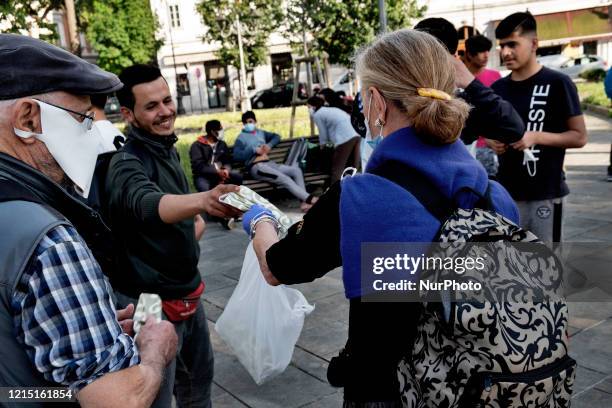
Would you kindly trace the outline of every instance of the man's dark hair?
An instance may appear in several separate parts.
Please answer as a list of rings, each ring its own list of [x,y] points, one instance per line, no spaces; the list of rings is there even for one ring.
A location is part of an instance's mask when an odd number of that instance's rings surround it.
[[[221,128],[221,122],[218,120],[214,119],[206,122],[205,127],[206,134],[210,135],[212,131],[219,131]]]
[[[132,88],[137,85],[144,83],[152,82],[162,76],[159,68],[152,65],[140,64],[136,64],[126,68],[120,73],[119,78],[124,85],[122,89],[116,92],[120,105],[129,109],[134,110],[135,100]]]
[[[109,96],[108,94],[96,94],[90,96],[91,104],[95,107],[99,109],[104,110],[107,100]]]
[[[324,101],[321,97],[315,96],[313,96],[309,98],[308,97],[307,104],[312,106],[317,110],[324,105]]]
[[[518,35],[529,34],[533,34],[537,33],[537,24],[535,19],[531,13],[527,12],[517,12],[506,17],[501,21],[495,30],[496,39],[502,39],[510,36],[513,32],[517,32]]]
[[[252,119],[256,121],[256,117],[254,112],[252,111],[247,111],[242,114],[242,123],[245,124],[246,124],[248,119]]]
[[[452,23],[445,19],[432,17],[423,20],[413,27],[415,29],[427,33],[437,38],[448,50],[452,55],[457,51],[459,41],[457,31]]]
[[[491,40],[486,37],[482,35],[476,35],[468,38],[465,42],[465,49],[468,54],[473,56],[481,52],[490,51],[492,44]]]

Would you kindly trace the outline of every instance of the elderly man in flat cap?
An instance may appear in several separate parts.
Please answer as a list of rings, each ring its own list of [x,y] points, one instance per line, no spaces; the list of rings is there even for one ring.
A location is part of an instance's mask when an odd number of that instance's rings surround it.
[[[91,131],[93,120],[89,95],[112,92],[123,86],[118,78],[54,46],[25,36],[0,34],[0,232],[0,383],[1,387],[63,387],[77,397],[82,406],[149,406],[157,395],[165,366],[176,356],[177,336],[172,324],[149,318],[135,340],[131,337],[133,306],[117,311],[112,303],[110,286],[86,241],[107,232],[98,215],[73,194],[88,195],[100,140],[99,135]]]

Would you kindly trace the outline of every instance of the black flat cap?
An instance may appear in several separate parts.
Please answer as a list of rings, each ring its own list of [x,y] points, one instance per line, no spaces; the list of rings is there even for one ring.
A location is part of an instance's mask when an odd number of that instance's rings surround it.
[[[112,92],[120,89],[123,85],[117,76],[102,69],[60,48],[45,42],[26,36],[11,34],[0,34],[0,101],[55,91],[63,91],[80,95],[92,95]]]

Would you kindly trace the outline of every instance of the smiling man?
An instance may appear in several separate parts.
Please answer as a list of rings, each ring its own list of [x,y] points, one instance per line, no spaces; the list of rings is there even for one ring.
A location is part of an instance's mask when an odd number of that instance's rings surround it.
[[[588,139],[576,87],[567,75],[541,66],[536,59],[538,44],[536,20],[529,12],[513,13],[501,21],[495,32],[500,45],[502,59],[506,67],[512,71],[510,75],[495,82],[492,87],[497,94],[512,104],[526,125],[526,131],[520,141],[507,145],[496,143],[492,146],[500,156],[498,179],[517,202],[522,227],[529,229],[545,242],[560,242],[562,238],[562,214],[563,197],[569,193],[563,169],[565,149],[582,147]]]
[[[217,201],[221,194],[239,190],[235,185],[220,185],[209,191],[191,194],[174,145],[178,139],[174,133],[176,110],[168,85],[157,67],[145,65],[135,65],[124,70],[119,77],[125,86],[118,94],[122,115],[129,125],[126,143],[113,158],[110,164],[106,184],[109,217],[119,254],[118,271],[111,280],[120,305],[134,303],[141,293],[156,293],[161,296],[163,311],[166,318],[174,323],[179,339],[178,356],[166,373],[165,380],[154,406],[170,407],[173,389],[181,406],[210,407],[210,390],[213,373],[213,357],[206,317],[200,300],[204,287],[198,268],[199,241],[205,225],[199,214],[204,212],[221,217],[239,215],[233,210]]]

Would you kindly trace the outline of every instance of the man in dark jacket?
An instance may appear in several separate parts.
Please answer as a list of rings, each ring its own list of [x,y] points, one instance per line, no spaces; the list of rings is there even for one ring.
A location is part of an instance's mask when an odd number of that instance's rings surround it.
[[[224,130],[218,120],[211,120],[206,122],[205,127],[205,135],[201,136],[191,145],[189,154],[190,154],[191,165],[195,188],[201,192],[210,190],[219,184],[231,184],[240,185],[242,182],[242,175],[236,171],[232,171],[231,166],[232,157],[228,147],[224,140]]]
[[[211,120],[205,123],[205,135],[199,137],[191,146],[189,151],[194,184],[196,188],[199,192],[208,191],[220,184],[228,184],[241,185],[243,179],[241,174],[236,171],[232,171],[231,166],[232,157],[228,147],[224,140],[224,130],[218,120]],[[212,217],[208,220],[218,220],[224,228],[230,230],[234,224],[234,218],[225,219]]]
[[[461,139],[467,144],[472,143],[480,136],[506,143],[512,143],[521,139],[525,131],[525,126],[521,118],[511,104],[500,97],[492,90],[483,84],[468,70],[460,59],[454,57],[458,47],[458,38],[456,29],[450,22],[442,18],[428,18],[419,22],[414,28],[427,33],[437,38],[448,50],[453,57],[452,61],[456,70],[456,84],[460,91],[458,95],[473,107],[461,135]]]
[[[218,199],[221,194],[239,190],[237,186],[221,185],[210,191],[191,194],[174,145],[178,139],[174,133],[176,110],[168,85],[157,67],[145,65],[136,65],[126,68],[119,76],[125,86],[118,94],[123,117],[129,124],[126,143],[114,156],[109,167],[106,186],[109,199],[109,217],[119,253],[119,272],[111,282],[116,291],[119,304],[131,303],[142,293],[156,293],[161,296],[164,316],[174,323],[179,339],[178,357],[170,365],[154,406],[167,407],[171,405],[173,389],[180,406],[209,407],[213,372],[213,357],[206,317],[200,299],[204,286],[198,269],[199,249],[198,241],[203,233],[204,223],[199,214],[203,212],[222,217],[238,215],[231,208],[220,203]]]

